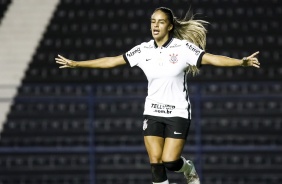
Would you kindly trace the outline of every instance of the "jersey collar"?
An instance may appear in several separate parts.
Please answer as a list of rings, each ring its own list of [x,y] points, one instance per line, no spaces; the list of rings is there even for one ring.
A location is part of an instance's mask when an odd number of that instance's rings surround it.
[[[173,38],[171,35],[168,40],[161,46],[164,47],[168,47],[171,42],[172,42]],[[158,48],[158,46],[156,42],[155,41],[154,39],[154,47],[157,48]]]

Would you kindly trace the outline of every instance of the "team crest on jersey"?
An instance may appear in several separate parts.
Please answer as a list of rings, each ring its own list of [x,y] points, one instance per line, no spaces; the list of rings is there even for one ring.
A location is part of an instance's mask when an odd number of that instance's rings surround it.
[[[178,62],[178,58],[176,57],[179,55],[172,53],[174,54],[170,54],[170,61],[173,65],[174,64]]]

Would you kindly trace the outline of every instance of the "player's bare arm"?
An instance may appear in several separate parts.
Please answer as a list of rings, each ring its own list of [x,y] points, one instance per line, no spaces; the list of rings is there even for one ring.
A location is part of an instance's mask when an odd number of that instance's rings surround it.
[[[126,63],[122,55],[117,56],[113,57],[106,57],[92,60],[82,61],[74,61],[66,58],[60,55],[59,54],[57,58],[55,58],[56,62],[57,63],[61,65],[59,68],[74,68],[78,67],[95,68],[110,68],[126,64]]]
[[[219,55],[215,55],[207,53],[204,54],[202,60],[201,64],[205,65],[206,64],[217,66],[227,67],[238,66],[242,66],[247,67],[247,66],[259,68],[260,66],[260,64],[256,56],[260,53],[258,52],[256,52],[251,55],[242,59],[236,59],[224,56]]]

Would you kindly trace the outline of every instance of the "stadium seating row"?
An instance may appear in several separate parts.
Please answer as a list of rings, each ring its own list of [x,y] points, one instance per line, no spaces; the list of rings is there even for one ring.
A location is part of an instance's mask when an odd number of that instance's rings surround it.
[[[75,117],[75,116],[83,118],[89,117],[91,111],[94,113],[96,117],[119,116],[124,117],[129,116],[127,117],[141,116],[144,108],[144,98],[136,98],[125,101],[124,98],[119,98],[115,100],[109,99],[105,99],[94,104],[90,99],[64,99],[48,98],[43,100],[34,102],[30,101],[26,102],[25,101],[16,103],[11,107],[10,117],[18,116],[19,117],[29,116],[37,117],[52,116],[53,118],[58,117]],[[268,99],[257,101],[261,98],[247,99],[238,97],[231,99],[209,99],[203,102],[200,102],[200,109],[203,117],[208,116],[216,116],[221,115],[230,116],[228,115],[237,116],[263,116],[279,116],[282,112],[282,102],[280,98]],[[194,102],[193,98],[191,102]]]
[[[273,184],[280,183],[282,180],[282,178],[280,177],[274,177],[270,175],[261,174],[257,174],[247,173],[243,174],[239,173],[241,174],[223,174],[219,175],[217,174],[206,177],[205,178],[203,182],[208,183],[218,183],[222,184],[224,183],[233,184],[244,183],[258,184],[262,184],[269,183]]]
[[[54,174],[46,176],[46,174],[34,174],[18,175],[14,176],[16,177],[4,176],[0,176],[1,177],[0,184],[39,184],[37,183],[44,184],[89,184],[90,182],[90,180],[87,172],[83,174],[78,173],[76,174],[66,174],[62,175],[58,174]]]
[[[40,174],[39,176],[25,177],[24,176],[15,178],[11,178],[3,179],[0,184],[19,184],[17,183],[26,184],[39,184],[37,183],[46,184],[89,184],[90,182],[88,175],[77,176],[69,175],[66,176],[50,175],[50,178],[43,175],[40,178]],[[234,176],[226,175],[228,176],[217,175],[213,175],[203,179],[203,183],[216,183],[221,184],[225,183],[232,184],[244,183],[253,184],[266,184],[264,183],[274,184],[281,183],[282,181],[281,177],[276,178],[271,176],[264,176],[246,175]],[[139,184],[150,183],[150,178],[143,174],[135,175],[133,176],[128,174],[127,178],[123,176],[119,177],[116,175],[108,174],[101,177],[99,176],[96,181],[97,183],[110,184],[125,184],[123,183],[132,184]],[[183,182],[183,179],[176,179],[172,182]]]
[[[246,133],[248,132],[252,134],[256,132],[259,133],[268,133],[270,132],[275,133],[281,131],[282,125],[282,123],[280,117],[273,117],[271,118],[266,116],[264,117],[256,117],[248,116],[246,117],[211,117],[201,118],[200,122],[201,130],[205,133],[203,134],[210,133],[218,133],[231,132]]]
[[[76,97],[86,97],[92,95],[99,97],[116,96],[140,96],[144,97],[147,93],[147,84],[118,84],[112,83],[114,84],[91,85],[86,85],[64,84],[60,84],[56,85],[52,84],[40,85],[41,84],[27,85],[21,86],[18,90],[18,96],[21,97],[53,97],[51,96],[58,97],[69,97],[67,96]]]
[[[115,96],[119,97],[124,96],[136,96],[145,97],[147,94],[147,83],[121,83],[123,84],[115,83],[110,84],[95,84],[91,85],[68,84],[27,84],[19,87],[18,92],[18,97],[30,97],[28,98],[37,97],[83,97],[91,95],[94,95],[94,97],[107,97],[109,96],[113,97]],[[280,95],[282,90],[282,84],[279,82],[250,83],[246,82],[233,82],[219,83],[213,82],[215,83],[200,83],[202,84],[191,83],[188,87],[190,97],[196,96],[200,93],[203,98],[210,95],[215,96],[220,96],[224,95],[225,97],[245,95],[249,95],[251,96],[256,95],[261,96]],[[120,73],[119,69],[111,71],[113,72]],[[97,71],[98,74],[101,71]]]
[[[11,119],[7,121],[4,125],[5,132],[2,134],[29,134],[36,133],[56,134],[60,133],[67,134],[85,134],[89,132],[91,126],[93,127],[96,133],[111,133],[113,130],[117,134],[124,132],[133,133],[142,129],[143,124],[142,120],[142,116],[138,117],[127,117],[121,118],[111,117],[97,118],[92,121],[86,118],[80,119],[70,119],[66,118],[60,119],[54,118],[56,119]],[[190,133],[195,131],[195,123],[199,123],[201,127],[201,131],[205,134],[226,133],[233,133],[237,134],[240,133],[244,134],[249,132],[256,133],[279,133],[282,128],[282,123],[279,117],[274,118],[262,117],[264,118],[256,117],[232,117],[234,118],[226,117],[220,117],[222,118],[214,117],[206,117],[200,119],[200,123],[195,121],[199,121],[193,118],[192,125],[190,128]]]
[[[20,148],[29,147],[56,147],[85,146],[89,146],[89,139],[88,134],[78,135],[66,135],[62,136],[56,135],[38,135],[28,136],[20,134],[16,137],[12,137],[12,135],[4,135],[4,139],[1,141],[0,145],[5,147],[9,146],[14,147],[22,147]],[[260,135],[259,139],[257,135],[251,135],[251,136],[239,134],[233,134],[229,135],[206,135],[202,136],[201,141],[201,146],[245,146],[243,145],[251,146],[282,146],[282,141],[276,138],[280,135],[272,135],[266,134]],[[101,135],[97,134],[95,135],[94,144],[97,146],[139,146],[144,144],[141,129],[138,134],[133,135],[111,134]],[[195,139],[192,134],[190,134],[187,141],[187,145],[195,145]],[[17,137],[21,135],[23,137]]]
[[[70,153],[57,155],[53,153],[51,154],[23,154],[18,156],[4,155],[0,155],[0,161],[1,165],[11,171],[15,172],[18,170],[24,169],[28,170],[34,168],[36,168],[41,171],[54,169],[54,171],[59,170],[65,167],[69,170],[85,170],[89,165],[90,160],[87,152],[85,153]],[[204,167],[204,170],[218,170],[224,167],[228,170],[234,170],[240,168],[242,169],[238,173],[244,172],[244,170],[253,168],[261,166],[258,170],[263,170],[263,168],[271,170],[279,167],[282,163],[282,158],[280,154],[272,154],[256,153],[249,155],[242,154],[218,153],[219,152],[211,154],[204,154],[203,160],[201,161]],[[149,161],[145,154],[119,154],[115,154],[95,155],[100,157],[95,160],[96,166],[101,170],[107,170],[122,169],[129,170],[133,167],[137,169],[146,169],[149,165]],[[117,167],[111,168],[113,164]]]
[[[26,77],[24,80],[25,83],[39,83],[40,81],[44,81],[47,83],[72,83],[83,84],[85,83],[90,84],[102,82],[146,82],[145,76],[142,70],[137,67],[129,68],[125,65],[124,67],[112,69],[81,69],[83,68],[75,69],[64,69],[64,70],[57,68],[33,68],[26,72]],[[263,81],[269,81],[267,80],[277,81],[281,80],[280,76],[282,76],[282,68],[275,66],[269,66],[265,68],[256,69],[236,67],[237,68],[214,68],[210,71],[209,67],[203,66],[200,75],[193,77],[188,78],[189,81],[196,81],[200,80],[205,81],[254,81],[258,80]]]
[[[7,136],[4,133],[3,137],[3,140],[1,140],[0,146],[7,147],[19,147],[23,148],[28,147],[41,147],[39,148],[46,147],[55,147],[84,146],[89,146],[89,139],[86,135],[74,136],[76,135],[68,136],[62,136],[46,135],[48,136],[40,135],[33,135],[29,136],[25,135],[24,137],[19,137],[19,135],[12,137],[11,135]]]
[[[131,39],[123,39],[125,40],[107,38],[108,42],[115,44],[117,46],[112,47],[105,52],[105,49],[100,47],[103,42],[99,39],[95,39],[95,41],[91,47],[75,48],[73,46],[69,47],[66,45],[64,46],[62,38],[56,40],[52,41],[55,44],[51,44],[51,48],[47,48],[46,51],[39,51],[34,57],[35,62],[29,64],[32,66],[41,68],[42,66],[47,67],[51,67],[50,70],[59,68],[55,63],[54,58],[59,54],[78,61],[83,60],[88,60],[108,56],[113,56],[123,54],[131,48],[134,44],[127,47],[123,45]],[[217,48],[218,49],[212,53],[215,53],[237,58],[241,58],[252,53],[253,49],[251,52],[238,49],[243,47],[240,45],[250,45],[244,42],[248,39],[251,40],[255,39],[258,43],[255,45],[265,45],[269,44],[269,48],[263,48],[259,55],[259,58],[263,65],[263,69],[273,65],[279,65],[279,58],[281,58],[281,54],[278,49],[274,48],[272,50],[270,45],[282,45],[282,39],[278,36],[265,38],[266,37],[254,38],[236,38],[236,39],[232,37],[227,39],[234,40],[233,45],[238,45],[230,50]],[[226,47],[227,38],[216,39],[212,37],[207,37],[207,41],[208,45],[223,45]],[[135,44],[139,44],[145,41],[151,39],[144,40],[137,40]],[[60,49],[54,49],[57,44],[60,45]],[[209,53],[212,48],[208,47],[207,50]],[[77,42],[78,43],[85,42],[81,40]],[[74,45],[76,45],[76,41],[72,41]],[[58,70],[59,73],[64,70]],[[268,39],[268,41],[262,39]],[[257,49],[261,51],[261,48]],[[115,52],[113,52],[113,47]],[[84,70],[83,68],[79,70]],[[76,51],[79,50],[79,52]]]

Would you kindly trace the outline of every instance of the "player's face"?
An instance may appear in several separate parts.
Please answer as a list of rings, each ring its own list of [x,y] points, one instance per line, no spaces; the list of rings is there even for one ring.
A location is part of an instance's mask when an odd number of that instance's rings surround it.
[[[169,21],[166,14],[161,11],[162,10],[158,10],[152,14],[151,19],[151,31],[153,38],[157,41],[162,41],[162,40],[166,41],[169,37],[169,32],[172,28],[172,24]]]

